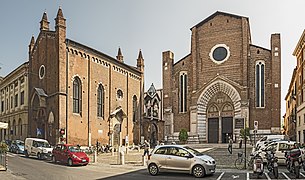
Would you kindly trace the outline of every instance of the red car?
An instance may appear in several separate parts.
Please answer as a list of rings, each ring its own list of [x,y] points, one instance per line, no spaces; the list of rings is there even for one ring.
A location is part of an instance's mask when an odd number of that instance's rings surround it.
[[[54,163],[58,161],[65,163],[66,163],[70,166],[75,165],[87,165],[89,162],[89,158],[85,152],[84,152],[77,146],[69,144],[57,144],[53,150],[52,153],[52,160]]]

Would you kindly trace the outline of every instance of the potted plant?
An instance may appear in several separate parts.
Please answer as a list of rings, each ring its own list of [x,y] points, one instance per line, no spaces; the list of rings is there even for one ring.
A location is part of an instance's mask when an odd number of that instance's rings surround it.
[[[187,142],[188,138],[188,134],[186,129],[181,129],[179,133],[179,141],[183,144],[185,144]]]

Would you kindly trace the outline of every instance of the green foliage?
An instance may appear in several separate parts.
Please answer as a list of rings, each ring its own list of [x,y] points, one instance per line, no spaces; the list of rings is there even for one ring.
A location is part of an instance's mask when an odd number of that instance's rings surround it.
[[[187,130],[185,129],[181,129],[179,133],[179,138],[180,142],[185,143],[186,143],[187,139],[188,141],[188,137]]]
[[[8,147],[6,143],[2,142],[0,142],[0,152],[7,152],[8,151]]]
[[[250,130],[248,126],[247,128],[243,129],[240,130],[240,137],[244,139],[245,139],[245,138],[250,136]]]

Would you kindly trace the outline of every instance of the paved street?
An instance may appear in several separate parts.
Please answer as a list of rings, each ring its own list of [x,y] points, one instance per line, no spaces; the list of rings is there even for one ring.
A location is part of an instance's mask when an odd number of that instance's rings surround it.
[[[22,155],[8,153],[8,163],[9,161],[8,172],[0,171],[0,180],[23,179],[37,180],[40,179],[59,179],[63,180],[68,179],[80,179],[84,180],[99,179],[172,179],[195,179],[192,175],[186,173],[176,172],[162,172],[156,177],[152,176],[147,172],[146,167],[141,165],[142,150],[140,151],[131,151],[126,156],[126,165],[117,165],[117,157],[115,153],[113,157],[111,153],[99,154],[97,163],[92,163],[86,166],[69,167],[64,164],[55,164],[49,161],[37,160],[35,157],[31,158],[26,158]],[[241,151],[235,144],[232,155],[229,155],[226,148],[226,145],[208,144],[203,145],[190,145],[197,149],[201,150],[215,158],[217,163],[217,169],[215,174],[211,176],[207,176],[203,179],[213,180],[228,180],[232,179],[245,180],[256,179],[256,178],[251,171],[239,170],[235,169],[234,162],[237,156],[237,152]],[[279,170],[279,179],[295,179],[294,175],[288,172],[284,166],[281,166]],[[259,179],[274,179],[273,174],[268,174],[267,172]],[[300,179],[305,179],[305,173],[302,169]]]

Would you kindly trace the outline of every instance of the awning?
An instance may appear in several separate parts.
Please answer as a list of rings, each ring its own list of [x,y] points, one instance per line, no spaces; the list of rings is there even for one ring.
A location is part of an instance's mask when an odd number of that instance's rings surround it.
[[[7,129],[8,127],[8,123],[0,122],[0,129]]]

